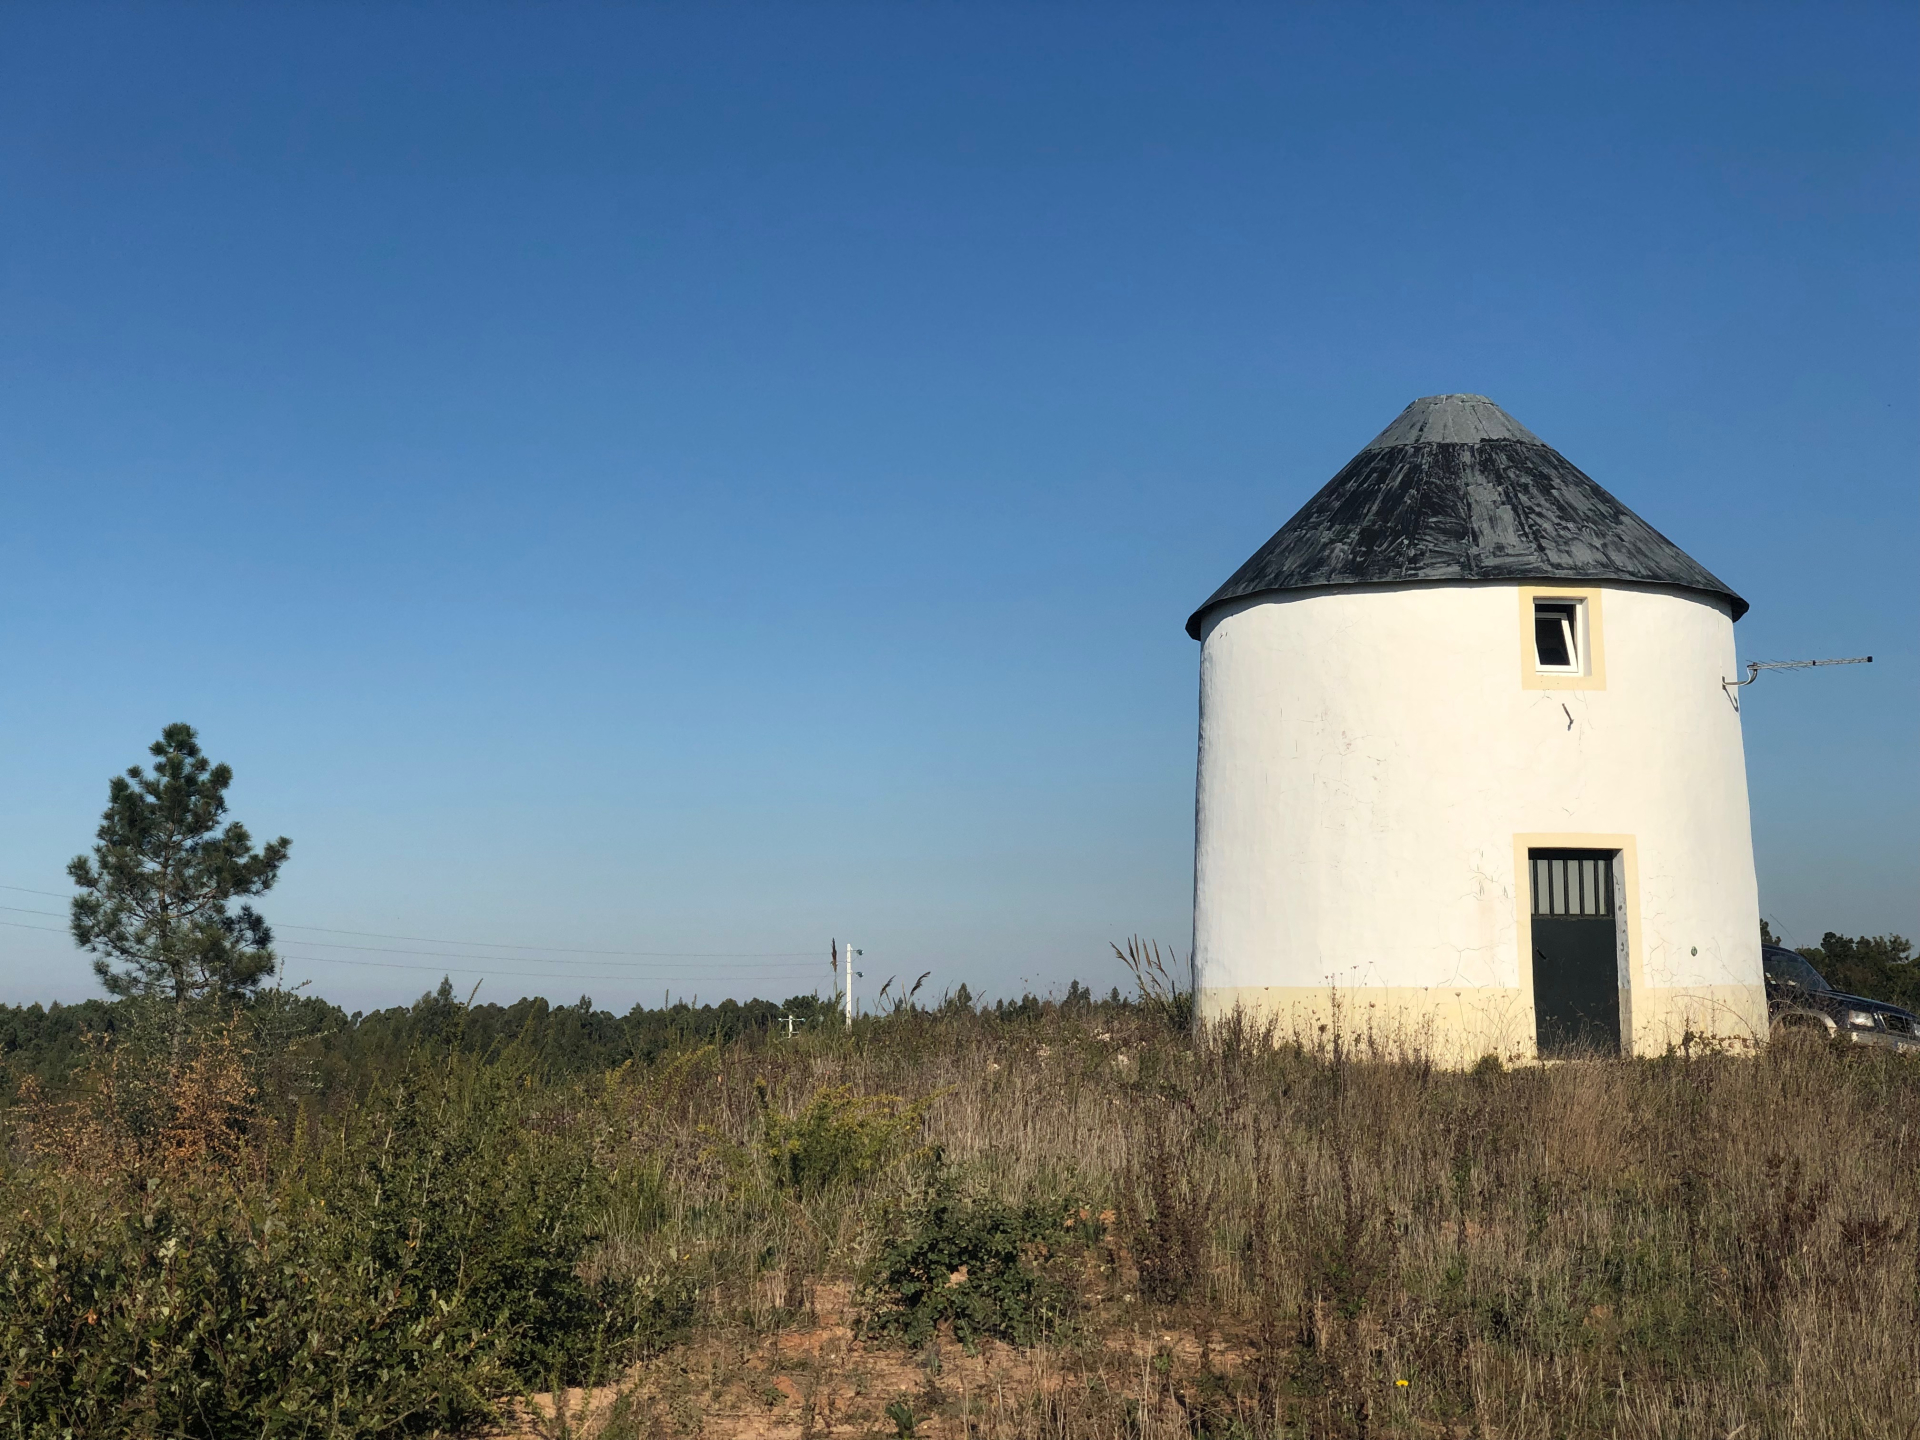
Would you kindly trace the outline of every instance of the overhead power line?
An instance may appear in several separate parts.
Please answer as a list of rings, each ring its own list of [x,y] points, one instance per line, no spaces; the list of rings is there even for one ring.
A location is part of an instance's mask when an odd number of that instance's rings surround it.
[[[421,965],[398,962],[364,961],[328,956],[318,957],[286,956],[287,960],[303,963],[320,963],[382,969],[514,977],[553,981],[628,981],[642,979],[650,981],[666,978],[678,978],[669,976],[636,976],[630,972],[605,974],[542,971],[538,972],[484,968],[468,965]],[[766,974],[771,978],[799,978],[789,973],[776,977],[772,971],[764,970],[752,973]]]
[[[647,956],[646,960],[636,962],[635,968],[647,968],[655,960],[671,959],[690,960],[720,960],[730,962],[726,968],[769,968],[764,966],[742,965],[738,962],[760,959],[778,960],[790,964],[796,963],[804,952],[777,952],[762,954],[755,952],[593,952],[573,951],[560,953]],[[284,944],[372,953],[496,961],[511,960],[536,961],[545,957],[537,955],[512,955],[478,956],[449,952],[355,945],[333,942],[310,941],[296,937],[285,940]],[[616,963],[610,959],[595,962],[581,961],[561,961],[556,963]],[[530,950],[542,947],[515,947]]]
[[[548,970],[513,970],[478,967],[456,963],[441,965],[422,965],[399,962],[354,960],[342,957],[292,955],[284,955],[285,960],[304,964],[317,963],[398,970],[486,975],[541,980],[552,982],[653,980],[672,977],[660,975],[637,975],[632,972],[575,972]],[[764,974],[771,978],[795,978],[814,967],[782,965],[766,967],[738,967],[742,973]],[[0,926],[63,935],[69,934],[67,930],[11,921],[0,921]],[[464,957],[446,957],[451,963]],[[26,911],[34,915],[48,912]]]
[[[813,962],[816,950],[781,952],[678,952],[625,950],[444,939],[304,925],[274,921],[274,929],[402,940],[418,944],[599,957],[608,959],[730,961],[772,960]],[[545,958],[540,954],[469,956],[456,951],[420,950],[364,946],[287,937],[284,944],[318,948],[343,949],[366,953],[400,954],[443,959],[516,960],[534,964]],[[813,968],[813,964],[780,966],[730,965],[724,968],[760,971]],[[59,913],[0,904],[0,911],[64,918]],[[11,885],[0,885],[1,890],[59,898],[68,898],[58,893]],[[552,972],[502,972],[497,973],[544,975]],[[48,927],[20,926],[16,928],[43,929]],[[319,960],[329,957],[295,957]],[[634,967],[660,969],[664,966]],[[397,966],[392,968],[434,968]]]
[[[0,921],[0,924],[11,928],[18,928],[65,935],[71,934],[67,930],[51,927],[45,927],[18,922]],[[40,912],[27,912],[31,913],[42,913]]]
[[[669,952],[582,948],[537,944],[533,945],[441,939],[275,922],[278,928],[373,938],[404,940],[419,943],[513,950],[541,950],[558,953],[616,957],[729,958],[802,958],[815,956],[816,950],[788,952]],[[303,942],[320,946],[329,942]],[[339,947],[344,948],[378,948],[374,947]]]
[[[571,970],[554,968],[501,973],[519,973],[564,978],[570,975],[609,978],[646,978],[650,974],[681,974],[691,967],[655,962],[628,964],[621,969]],[[339,946],[335,948],[415,956],[444,962],[457,968],[473,969],[459,962],[474,961],[494,965],[517,962],[527,965],[541,964],[542,956],[475,956],[425,951],[383,950],[378,947]],[[286,945],[305,946],[314,942],[292,940],[278,948],[290,959],[310,962],[374,966],[385,964],[393,968],[410,969],[443,967],[415,965],[397,961],[390,962],[351,960],[341,956],[297,954],[287,950]],[[735,961],[724,964],[702,964],[702,969],[720,969],[742,973],[759,973],[812,971],[818,967],[795,961],[781,961],[765,964]],[[560,961],[558,965],[576,965],[587,962]]]

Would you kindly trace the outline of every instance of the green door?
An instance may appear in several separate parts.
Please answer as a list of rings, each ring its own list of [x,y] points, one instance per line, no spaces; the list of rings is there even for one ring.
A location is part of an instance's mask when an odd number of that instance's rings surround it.
[[[1612,851],[1530,850],[1532,958],[1538,1053],[1542,1058],[1619,1054],[1619,977]]]

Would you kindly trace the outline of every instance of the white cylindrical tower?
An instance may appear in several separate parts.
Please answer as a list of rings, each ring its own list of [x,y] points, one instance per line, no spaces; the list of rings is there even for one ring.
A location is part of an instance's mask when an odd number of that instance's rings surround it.
[[[1767,1033],[1754,870],[1738,705],[1721,681],[1737,674],[1732,626],[1746,602],[1486,398],[1456,395],[1417,400],[1241,568],[1188,622],[1202,646],[1194,936],[1198,1013],[1215,1020],[1239,1008],[1315,1043],[1339,1031],[1451,1063],[1593,1053],[1656,1053],[1699,1036],[1749,1044]]]

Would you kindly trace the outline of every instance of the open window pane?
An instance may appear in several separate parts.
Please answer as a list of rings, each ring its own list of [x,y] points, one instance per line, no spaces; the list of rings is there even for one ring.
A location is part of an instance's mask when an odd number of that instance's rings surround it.
[[[1576,609],[1574,605],[1541,603],[1535,606],[1534,621],[1537,668],[1543,670],[1572,671],[1578,668]]]

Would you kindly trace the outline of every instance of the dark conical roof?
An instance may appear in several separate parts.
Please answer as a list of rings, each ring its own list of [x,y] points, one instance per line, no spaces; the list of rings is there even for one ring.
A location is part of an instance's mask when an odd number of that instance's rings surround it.
[[[1737,621],[1749,607],[1743,599],[1485,396],[1456,394],[1417,399],[1311,499],[1189,618],[1186,631],[1197,640],[1205,613],[1221,603],[1258,594],[1327,586],[1446,581],[1621,581],[1682,587],[1727,600]]]

